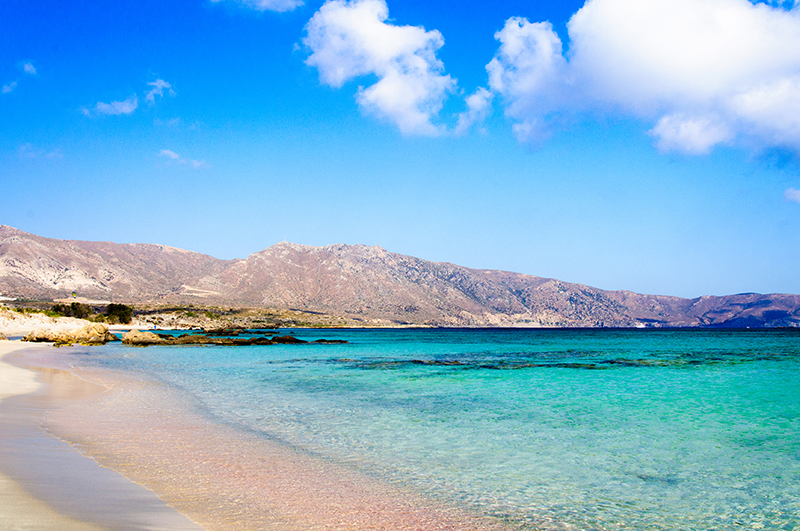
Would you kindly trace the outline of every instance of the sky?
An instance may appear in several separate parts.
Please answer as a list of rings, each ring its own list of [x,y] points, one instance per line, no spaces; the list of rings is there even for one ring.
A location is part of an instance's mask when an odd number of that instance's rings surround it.
[[[337,243],[378,245],[393,252],[475,268],[514,271],[609,289],[688,297],[754,292],[800,293],[800,8],[793,1],[703,0],[476,1],[472,0],[167,0],[113,1],[3,0],[0,13],[0,223],[51,238],[171,245],[225,259],[241,258],[284,240],[318,246]]]

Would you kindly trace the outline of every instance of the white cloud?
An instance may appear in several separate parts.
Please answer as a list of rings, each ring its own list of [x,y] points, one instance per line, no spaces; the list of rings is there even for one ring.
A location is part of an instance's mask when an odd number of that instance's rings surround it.
[[[688,116],[677,114],[662,117],[649,133],[657,138],[657,147],[662,151],[679,151],[695,155],[708,153],[715,145],[730,140],[733,134],[725,123],[712,117]]]
[[[461,135],[466,134],[473,125],[482,123],[487,117],[491,111],[491,106],[493,95],[490,91],[480,86],[475,92],[466,98],[467,110],[459,114],[457,124],[454,131],[455,135]]]
[[[272,11],[283,12],[292,10],[305,4],[302,0],[234,0],[248,7],[261,11],[271,10]],[[215,3],[222,1],[223,0],[211,0]]]
[[[487,67],[490,88],[503,96],[506,103],[506,114],[516,119],[514,130],[521,141],[536,143],[548,135],[549,129],[546,120],[551,120],[551,115],[566,103],[565,97],[569,94],[567,64],[562,54],[562,44],[549,22],[531,23],[519,16],[508,19],[503,29],[494,35],[501,43],[499,50]]]
[[[521,141],[541,139],[563,119],[594,112],[618,113],[652,122],[651,133],[660,149],[704,154],[719,144],[745,145],[757,149],[769,146],[784,146],[800,151],[800,8],[784,9],[794,3],[773,1],[784,8],[736,0],[589,0],[568,22],[570,49],[565,59],[560,39],[548,23],[532,24],[525,19],[511,18],[496,36],[502,44],[488,68],[491,89],[502,96]]]
[[[173,162],[177,164],[186,164],[190,165],[194,168],[198,169],[203,168],[207,168],[208,164],[203,160],[185,159],[175,152],[167,149],[165,149],[160,151],[158,155],[161,157],[164,157],[170,159],[169,162]]]
[[[155,103],[155,96],[163,96],[164,92],[164,89],[167,89],[170,96],[175,96],[175,92],[171,86],[171,84],[162,79],[158,79],[155,81],[146,83],[153,87],[146,95],[145,100],[151,103]]]
[[[21,78],[18,78],[17,80],[9,82],[0,88],[0,92],[4,94],[11,93],[16,89]],[[31,62],[25,62],[23,63],[17,63],[18,67],[22,69],[26,74],[32,75],[36,75],[36,69]]]
[[[85,116],[102,115],[125,115],[132,114],[138,107],[138,96],[134,94],[128,99],[121,101],[113,101],[109,103],[99,102],[95,104],[93,108],[81,107],[81,111]],[[151,89],[145,93],[145,100],[149,103],[154,104],[156,96],[164,96],[165,90],[169,95],[174,96],[175,92],[170,84],[161,78],[147,84]]]
[[[328,0],[306,25],[307,35],[303,42],[312,52],[306,63],[318,69],[322,82],[336,88],[357,77],[375,75],[379,80],[366,88],[360,87],[357,94],[358,104],[369,113],[387,119],[397,125],[403,134],[416,135],[437,135],[444,132],[441,127],[433,124],[432,120],[441,109],[445,98],[455,87],[456,81],[443,73],[443,65],[436,57],[436,51],[445,43],[442,36],[437,30],[427,31],[421,27],[388,25],[388,8],[385,0]]]
[[[138,97],[135,95],[123,101],[113,101],[109,103],[99,102],[95,105],[94,112],[101,115],[125,115],[133,113],[138,106]],[[88,109],[85,108],[81,110],[87,116],[93,113]]]
[[[784,193],[785,200],[793,202],[800,203],[800,190],[792,188],[788,188]]]

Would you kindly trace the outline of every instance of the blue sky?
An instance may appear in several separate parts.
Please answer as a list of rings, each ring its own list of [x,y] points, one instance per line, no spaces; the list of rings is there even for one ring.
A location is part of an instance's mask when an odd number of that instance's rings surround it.
[[[791,2],[752,3],[745,0],[593,0],[586,2],[391,0],[329,1],[263,0],[87,2],[5,0],[0,6],[0,176],[2,187],[1,223],[54,238],[161,243],[225,258],[241,258],[285,239],[302,244],[362,243],[431,260],[552,277],[602,288],[691,297],[754,291],[800,293],[800,9]]]

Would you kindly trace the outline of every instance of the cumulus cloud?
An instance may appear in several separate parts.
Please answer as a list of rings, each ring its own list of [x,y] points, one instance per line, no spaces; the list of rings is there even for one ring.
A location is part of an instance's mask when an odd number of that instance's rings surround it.
[[[196,169],[208,167],[207,163],[203,160],[185,159],[175,152],[167,149],[164,149],[159,152],[159,156],[169,159],[169,162],[173,162],[177,164],[186,164],[191,166]]]
[[[792,188],[788,188],[784,193],[785,200],[793,202],[800,203],[800,190]]]
[[[163,96],[165,88],[170,96],[175,96],[175,92],[172,87],[171,84],[162,79],[158,79],[152,82],[148,82],[147,85],[153,87],[152,89],[147,92],[145,98],[147,102],[154,103],[155,101],[155,96]]]
[[[292,10],[304,4],[303,0],[228,0],[231,1],[235,1],[249,7],[260,11],[264,11],[268,10],[272,11],[283,12]],[[224,0],[212,0],[212,2],[216,3]]]
[[[26,74],[35,75],[37,72],[35,66],[30,62],[25,62],[22,66],[23,70]]]
[[[16,87],[18,83],[14,81],[2,86],[2,93],[9,93],[13,91]]]
[[[715,117],[697,116],[688,116],[680,114],[661,117],[656,126],[648,132],[657,138],[657,147],[662,151],[678,151],[697,155],[707,153],[717,144],[731,140],[733,133],[729,127],[721,120]]]
[[[660,149],[703,154],[720,144],[743,145],[758,149],[771,146],[785,146],[800,151],[800,9],[787,2],[754,3],[742,0],[589,0],[568,22],[569,52],[565,57],[561,41],[548,22],[533,23],[521,18],[511,18],[495,36],[501,42],[497,54],[487,67],[491,90],[501,95],[520,141],[532,142],[545,137],[563,121],[586,113],[604,112],[638,117],[654,124],[650,132]]]
[[[480,86],[475,92],[466,98],[467,110],[459,114],[457,124],[454,131],[455,135],[461,135],[466,134],[473,125],[482,123],[487,117],[491,111],[491,106],[493,95],[490,91]]]
[[[445,43],[442,36],[437,30],[427,31],[423,27],[399,26],[388,23],[388,8],[385,0],[328,0],[306,25],[307,35],[303,42],[312,52],[306,63],[317,68],[322,82],[336,88],[357,77],[375,75],[379,80],[368,87],[359,87],[356,101],[367,112],[390,121],[397,125],[404,135],[437,135],[444,132],[443,128],[433,124],[432,120],[440,111],[447,96],[455,87],[456,81],[443,73],[443,65],[436,57],[436,51]]]
[[[549,123],[557,112],[567,105],[569,89],[568,65],[562,54],[562,44],[549,22],[531,23],[524,18],[514,17],[508,19],[503,29],[494,35],[501,44],[496,55],[486,67],[489,75],[489,85],[493,91],[502,95],[506,104],[506,114],[516,119],[514,130],[520,140],[532,143],[540,142],[549,132]]]

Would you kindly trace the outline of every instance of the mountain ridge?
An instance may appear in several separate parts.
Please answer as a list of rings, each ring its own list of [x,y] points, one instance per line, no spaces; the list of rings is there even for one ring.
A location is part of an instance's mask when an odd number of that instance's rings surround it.
[[[281,242],[241,259],[222,260],[204,254],[159,244],[122,244],[45,238],[0,224],[0,294],[39,299],[53,299],[68,296],[75,290],[83,296],[133,303],[194,304],[280,308],[342,315],[373,325],[580,327],[800,326],[800,296],[789,294],[763,294],[747,293],[724,296],[704,296],[691,299],[669,296],[640,294],[625,290],[610,291],[561,280],[505,271],[469,268],[446,262],[433,262],[388,251],[379,246],[335,244],[320,247]]]

